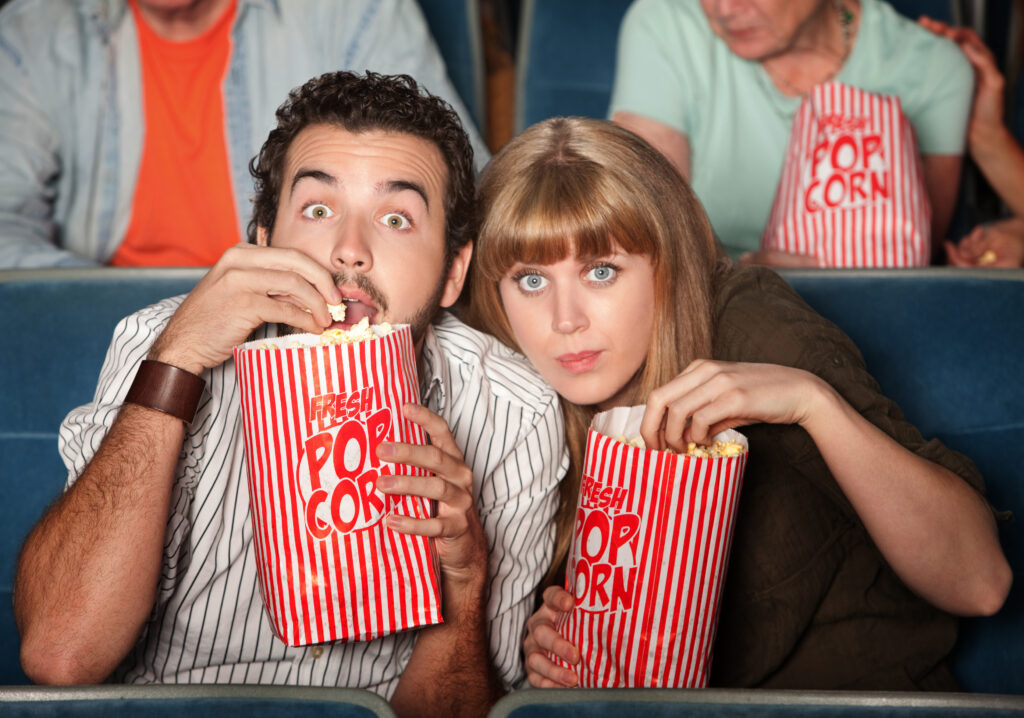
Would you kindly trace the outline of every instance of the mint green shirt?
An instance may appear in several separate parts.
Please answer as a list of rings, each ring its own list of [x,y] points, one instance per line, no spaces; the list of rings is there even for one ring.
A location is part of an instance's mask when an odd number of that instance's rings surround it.
[[[713,32],[697,0],[636,0],[626,14],[620,32],[616,73],[610,112],[625,111],[649,117],[684,132],[690,143],[691,184],[704,205],[717,236],[732,257],[757,248],[775,195],[793,118],[801,99],[782,96],[759,63],[737,58]],[[915,131],[922,155],[962,155],[973,88],[973,72],[957,46],[906,19],[881,0],[862,0],[860,25],[851,53],[835,80],[875,93],[898,96]]]

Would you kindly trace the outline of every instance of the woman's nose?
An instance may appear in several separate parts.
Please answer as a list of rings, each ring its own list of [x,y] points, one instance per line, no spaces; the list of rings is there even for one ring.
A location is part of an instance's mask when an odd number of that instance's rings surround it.
[[[558,333],[570,334],[590,326],[586,312],[576,296],[568,292],[557,293],[554,299],[553,330]]]

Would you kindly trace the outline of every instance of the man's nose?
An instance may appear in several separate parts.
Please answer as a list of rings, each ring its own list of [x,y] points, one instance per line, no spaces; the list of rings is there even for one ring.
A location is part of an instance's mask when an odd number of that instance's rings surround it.
[[[570,334],[589,327],[589,319],[577,296],[572,292],[556,292],[554,297],[553,332],[565,334]]]
[[[332,249],[331,260],[332,267],[338,269],[346,268],[367,271],[372,267],[372,254],[369,234],[370,230],[357,221],[348,221],[339,223],[334,245]]]

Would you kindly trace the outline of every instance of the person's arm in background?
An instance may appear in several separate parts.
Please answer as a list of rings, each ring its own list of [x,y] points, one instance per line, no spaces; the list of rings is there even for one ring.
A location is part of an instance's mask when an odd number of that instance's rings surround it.
[[[1005,81],[991,52],[974,30],[963,27],[952,27],[942,22],[923,17],[919,23],[930,30],[953,41],[959,46],[974,69],[976,81],[974,97],[968,127],[968,147],[972,157],[996,192],[1016,215],[1024,215],[1024,152],[1006,125],[1004,101]]]
[[[696,91],[692,65],[697,63],[694,53],[700,52],[693,44],[683,43],[679,33],[693,34],[693,28],[666,23],[661,10],[650,3],[635,3],[627,11],[619,28],[614,83],[608,112],[611,120],[640,136],[665,155],[687,180],[691,179],[691,156],[689,139],[686,128],[691,127],[688,108]]]
[[[8,12],[0,15],[0,268],[71,266],[91,266],[97,263],[57,247],[55,243],[58,230],[53,219],[56,196],[56,178],[61,169],[59,140],[35,90],[38,79],[33,77],[26,46],[28,41],[20,25],[14,22],[13,8],[7,8]]]
[[[613,114],[612,119],[615,123],[637,134],[662,153],[689,182],[690,179],[690,147],[688,137],[681,131],[657,120],[639,114],[623,111],[618,111]]]
[[[963,155],[947,155],[923,154],[922,159],[923,177],[932,210],[931,229],[931,238],[932,264],[941,259],[941,240],[945,238],[949,229],[958,198],[963,160]]]
[[[973,29],[953,26],[923,16],[919,21],[923,27],[956,43],[972,66],[975,74],[975,90],[967,131],[968,148],[972,158],[1000,198],[1017,217],[1024,216],[1024,151],[1005,124],[1005,80],[998,68],[994,55]],[[946,241],[946,250],[950,263],[959,266],[995,266],[1018,267],[1024,265],[1024,220],[1013,219],[977,227],[957,245]]]

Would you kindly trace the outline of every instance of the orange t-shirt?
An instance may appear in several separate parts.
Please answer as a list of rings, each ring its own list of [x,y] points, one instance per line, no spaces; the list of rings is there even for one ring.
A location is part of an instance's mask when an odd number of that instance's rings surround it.
[[[157,35],[140,15],[136,1],[132,0],[141,56],[145,127],[142,156],[129,226],[123,242],[110,261],[118,266],[207,266],[215,263],[225,249],[239,242],[239,230],[225,135],[224,105],[221,87],[230,56],[230,33],[236,5],[234,1],[212,27],[197,38],[184,42],[171,42]]]

